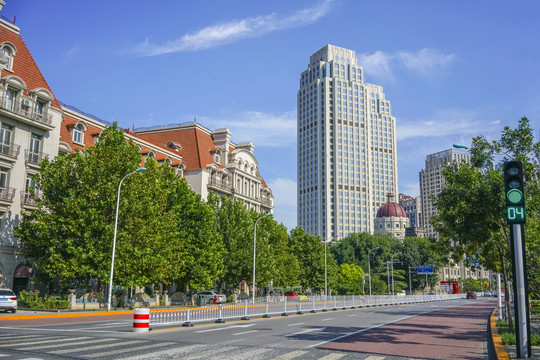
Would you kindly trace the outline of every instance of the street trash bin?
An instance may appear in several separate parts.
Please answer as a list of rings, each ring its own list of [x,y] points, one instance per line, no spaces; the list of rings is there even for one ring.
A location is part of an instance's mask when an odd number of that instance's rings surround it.
[[[206,296],[202,294],[197,295],[196,304],[198,306],[202,306],[206,305]]]

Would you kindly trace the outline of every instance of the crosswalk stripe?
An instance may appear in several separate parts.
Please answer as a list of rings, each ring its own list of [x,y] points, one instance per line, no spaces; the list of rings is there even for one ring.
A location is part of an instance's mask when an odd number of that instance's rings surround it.
[[[164,355],[175,356],[192,350],[207,346],[208,345],[202,344],[196,344],[194,345],[184,346],[165,350],[157,352],[152,352],[152,357],[158,357]],[[148,354],[145,354],[137,356],[131,356],[122,358],[116,360],[143,360],[148,358]]]
[[[235,354],[234,359],[237,360],[248,359],[267,352],[272,350],[273,349],[265,348],[259,348],[250,351],[244,352],[240,354]]]
[[[105,352],[100,352],[87,355],[85,355],[85,357],[90,358],[102,357],[112,355],[142,350],[147,350],[155,348],[174,344],[174,343],[169,342],[167,343],[162,343],[152,344],[135,347],[131,347],[124,349],[119,350],[117,349],[111,351]]]
[[[229,346],[227,347],[219,348],[205,351],[191,356],[186,358],[185,357],[179,358],[175,358],[177,359],[190,360],[199,359],[205,356],[212,355],[228,351],[235,349],[237,349],[237,347]]]
[[[368,356],[368,357],[364,359],[366,360],[383,360],[386,358],[383,356]]]
[[[74,346],[88,344],[94,344],[104,342],[108,342],[117,340],[118,339],[110,338],[99,339],[93,338],[79,338],[81,339],[89,339],[91,340],[79,341],[71,342],[67,344],[63,344],[63,346]],[[56,343],[54,344],[43,346],[25,348],[25,350],[38,350],[50,348],[54,348],[58,347],[58,342],[54,342]],[[71,339],[65,340],[63,341],[68,341],[77,340],[78,338],[73,338]]]
[[[86,347],[83,349],[81,349],[81,352],[86,352],[100,349],[113,347],[117,346],[128,345],[133,344],[142,343],[145,341],[136,340],[135,341],[131,341],[121,342],[111,344],[95,345],[97,346]],[[48,353],[53,354],[64,354],[69,353],[75,351],[72,349],[63,349],[65,350],[60,350],[48,352]]]
[[[0,343],[16,341],[16,340],[20,340],[23,341],[27,339],[32,338],[40,337],[43,335],[23,335],[19,336],[16,336],[12,338],[4,338],[0,339]]]
[[[320,358],[319,360],[336,360],[341,358],[345,356],[347,354],[337,353],[332,353]]]
[[[71,341],[71,339],[53,338],[48,338],[50,339],[39,341],[34,341],[32,340],[24,342],[15,342],[4,344],[0,344],[0,347],[16,347],[30,345],[40,344],[56,342]],[[88,337],[84,337],[85,340]],[[82,338],[76,338],[79,339],[84,339]]]
[[[286,354],[284,354],[274,358],[274,360],[289,360],[303,355],[309,352],[305,351],[298,350],[296,351],[290,352]]]

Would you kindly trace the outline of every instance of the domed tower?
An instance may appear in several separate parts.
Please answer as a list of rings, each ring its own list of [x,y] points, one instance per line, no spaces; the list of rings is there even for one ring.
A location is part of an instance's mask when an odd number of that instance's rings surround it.
[[[378,209],[374,223],[374,234],[391,234],[400,239],[404,239],[405,235],[405,230],[409,225],[409,220],[403,207],[397,203],[393,201],[394,195],[390,192],[387,196],[388,199],[386,203]]]

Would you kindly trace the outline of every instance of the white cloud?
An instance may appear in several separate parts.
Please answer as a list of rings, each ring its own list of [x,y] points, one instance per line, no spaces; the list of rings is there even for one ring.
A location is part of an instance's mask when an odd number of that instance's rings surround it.
[[[407,70],[428,78],[440,76],[444,73],[444,71],[456,58],[454,54],[445,54],[435,49],[424,48],[416,53],[405,51],[400,51],[394,54],[377,51],[372,54],[361,54],[357,55],[359,65],[363,66],[366,74],[379,80],[394,80],[394,68],[398,65],[404,66]]]
[[[270,180],[268,184],[271,189],[274,196],[274,219],[279,223],[283,223],[289,231],[297,226],[297,220],[297,184],[294,180],[286,178],[276,178],[271,180]]]
[[[398,52],[396,56],[408,70],[415,72],[426,77],[430,77],[440,75],[447,66],[455,60],[455,54],[444,54],[438,50],[425,48],[416,53],[413,53],[404,51]]]
[[[500,124],[500,120],[487,121],[475,111],[456,109],[447,109],[438,111],[430,119],[406,120],[400,119],[396,131],[398,140],[403,140],[411,138],[426,137],[441,137],[451,135],[458,136],[465,135],[472,140],[472,137],[484,134],[491,129],[497,129],[496,126]]]
[[[270,114],[261,112],[248,111],[242,113],[236,118],[232,119],[226,118],[221,119],[205,118],[197,119],[207,127],[213,129],[227,127],[231,132],[235,142],[239,142],[250,141],[256,146],[278,147],[295,146],[297,138],[296,133],[297,128],[296,121],[296,111],[292,111],[279,115]]]
[[[391,64],[393,56],[385,53],[381,51],[376,51],[373,55],[363,54],[358,54],[358,64],[364,67],[364,72],[368,74],[368,76],[372,76],[379,79],[393,80],[394,76],[393,76],[391,68]]]
[[[148,37],[144,42],[137,44],[133,50],[137,54],[143,56],[153,56],[179,52],[202,50],[238,41],[245,38],[250,38],[257,37],[270,32],[307,25],[316,21],[330,11],[330,6],[333,0],[324,0],[313,7],[300,10],[290,15],[282,17],[274,13],[267,15],[233,21],[207,27],[195,32],[186,34],[175,40],[168,41],[163,44],[152,43]]]

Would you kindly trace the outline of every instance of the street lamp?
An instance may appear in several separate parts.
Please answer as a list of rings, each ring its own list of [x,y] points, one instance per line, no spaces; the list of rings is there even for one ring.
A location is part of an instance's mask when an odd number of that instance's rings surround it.
[[[323,242],[325,245],[325,291],[324,295],[327,296],[327,244],[333,240],[331,238],[330,240],[324,241]],[[336,238],[338,237],[337,233],[336,235],[333,235],[332,238]]]
[[[380,249],[380,247],[376,247],[368,251],[368,262],[369,286],[369,290],[370,298],[372,294],[371,279],[370,261],[370,253],[375,250]]]
[[[394,253],[391,257],[392,269],[392,295],[395,295],[394,288],[394,282],[393,265],[393,257],[397,255],[401,255],[402,253],[403,252],[399,252],[395,254]]]
[[[128,174],[123,177],[119,184],[118,190],[116,210],[115,223],[113,243],[111,263],[110,280],[109,284],[108,293],[107,311],[109,312],[111,308],[111,302],[113,282],[114,264],[115,253],[116,237],[117,233],[118,215],[119,208],[120,192],[122,183],[126,177],[139,172],[146,171],[146,167],[142,167]]]
[[[268,217],[275,215],[272,213],[270,213],[263,216],[262,216],[255,221],[254,228],[254,240],[253,259],[253,291],[252,300],[253,304],[255,300],[255,275],[256,255],[256,232],[257,222],[262,219]]]

